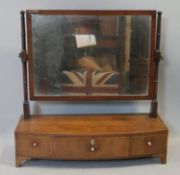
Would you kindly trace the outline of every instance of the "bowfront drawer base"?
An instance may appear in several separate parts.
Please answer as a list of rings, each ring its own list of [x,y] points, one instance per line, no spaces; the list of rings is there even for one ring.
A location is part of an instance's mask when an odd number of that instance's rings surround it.
[[[106,118],[100,117],[98,121],[93,118],[76,118],[78,122],[76,126],[76,121],[67,117],[62,120],[62,118],[52,118],[52,119],[44,117],[40,118],[36,117],[32,118],[30,121],[21,119],[15,132],[16,152],[16,166],[19,167],[24,161],[32,159],[45,159],[68,160],[103,160],[122,159],[144,157],[159,157],[162,163],[166,163],[167,137],[167,130],[164,128],[158,123],[159,128],[153,128],[153,130],[145,130],[138,133],[137,123],[137,119],[130,118],[128,117],[116,116],[114,117]],[[135,122],[133,127],[129,125],[129,120],[133,120],[130,122]],[[151,123],[151,120],[145,120],[147,128],[147,121]],[[156,122],[161,121],[157,119],[152,119]],[[70,122],[74,122],[72,126],[70,128]],[[119,129],[119,132],[115,131]],[[126,130],[129,126],[130,128]]]

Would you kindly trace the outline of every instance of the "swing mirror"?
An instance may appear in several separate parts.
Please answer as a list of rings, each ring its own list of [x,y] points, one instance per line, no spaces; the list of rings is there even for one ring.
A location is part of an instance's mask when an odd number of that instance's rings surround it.
[[[154,52],[156,15],[156,11],[27,11],[27,26],[28,44],[29,66],[30,92],[30,96],[32,100],[106,100],[141,99],[152,99],[152,91]]]

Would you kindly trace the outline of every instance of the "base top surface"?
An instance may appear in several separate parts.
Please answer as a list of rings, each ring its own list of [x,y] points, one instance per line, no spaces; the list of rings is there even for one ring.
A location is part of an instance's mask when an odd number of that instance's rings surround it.
[[[25,120],[22,115],[16,129],[16,133],[31,134],[42,134],[46,135],[46,134],[70,136],[77,135],[112,135],[119,134],[123,135],[132,134],[150,133],[167,131],[167,128],[160,118],[161,117],[153,118],[149,118],[149,114],[123,114],[117,115],[111,114],[107,115],[103,114],[99,115],[86,115],[81,115],[32,115],[30,120]]]

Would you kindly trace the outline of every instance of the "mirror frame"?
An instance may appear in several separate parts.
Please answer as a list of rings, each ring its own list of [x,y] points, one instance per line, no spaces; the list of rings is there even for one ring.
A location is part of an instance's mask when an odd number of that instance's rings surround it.
[[[29,86],[30,100],[37,101],[94,101],[119,100],[151,100],[153,97],[154,88],[153,90],[154,75],[154,71],[155,53],[155,49],[156,27],[156,16],[157,12],[154,10],[27,10],[26,13],[27,36],[28,54],[28,59],[29,81]],[[151,27],[150,48],[150,56],[148,74],[148,86],[147,95],[128,95],[106,96],[36,96],[34,93],[33,63],[32,38],[32,14],[51,15],[104,15],[142,15],[151,16]]]

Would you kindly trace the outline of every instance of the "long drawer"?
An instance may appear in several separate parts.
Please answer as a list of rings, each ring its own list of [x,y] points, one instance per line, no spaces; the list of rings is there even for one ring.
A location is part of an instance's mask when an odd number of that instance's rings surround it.
[[[17,155],[22,156],[28,156],[36,158],[43,158],[69,160],[88,160],[109,159],[116,159],[130,156],[129,155],[130,149],[130,140],[128,136],[72,136],[52,136],[34,135],[30,135],[18,134],[16,140]]]

